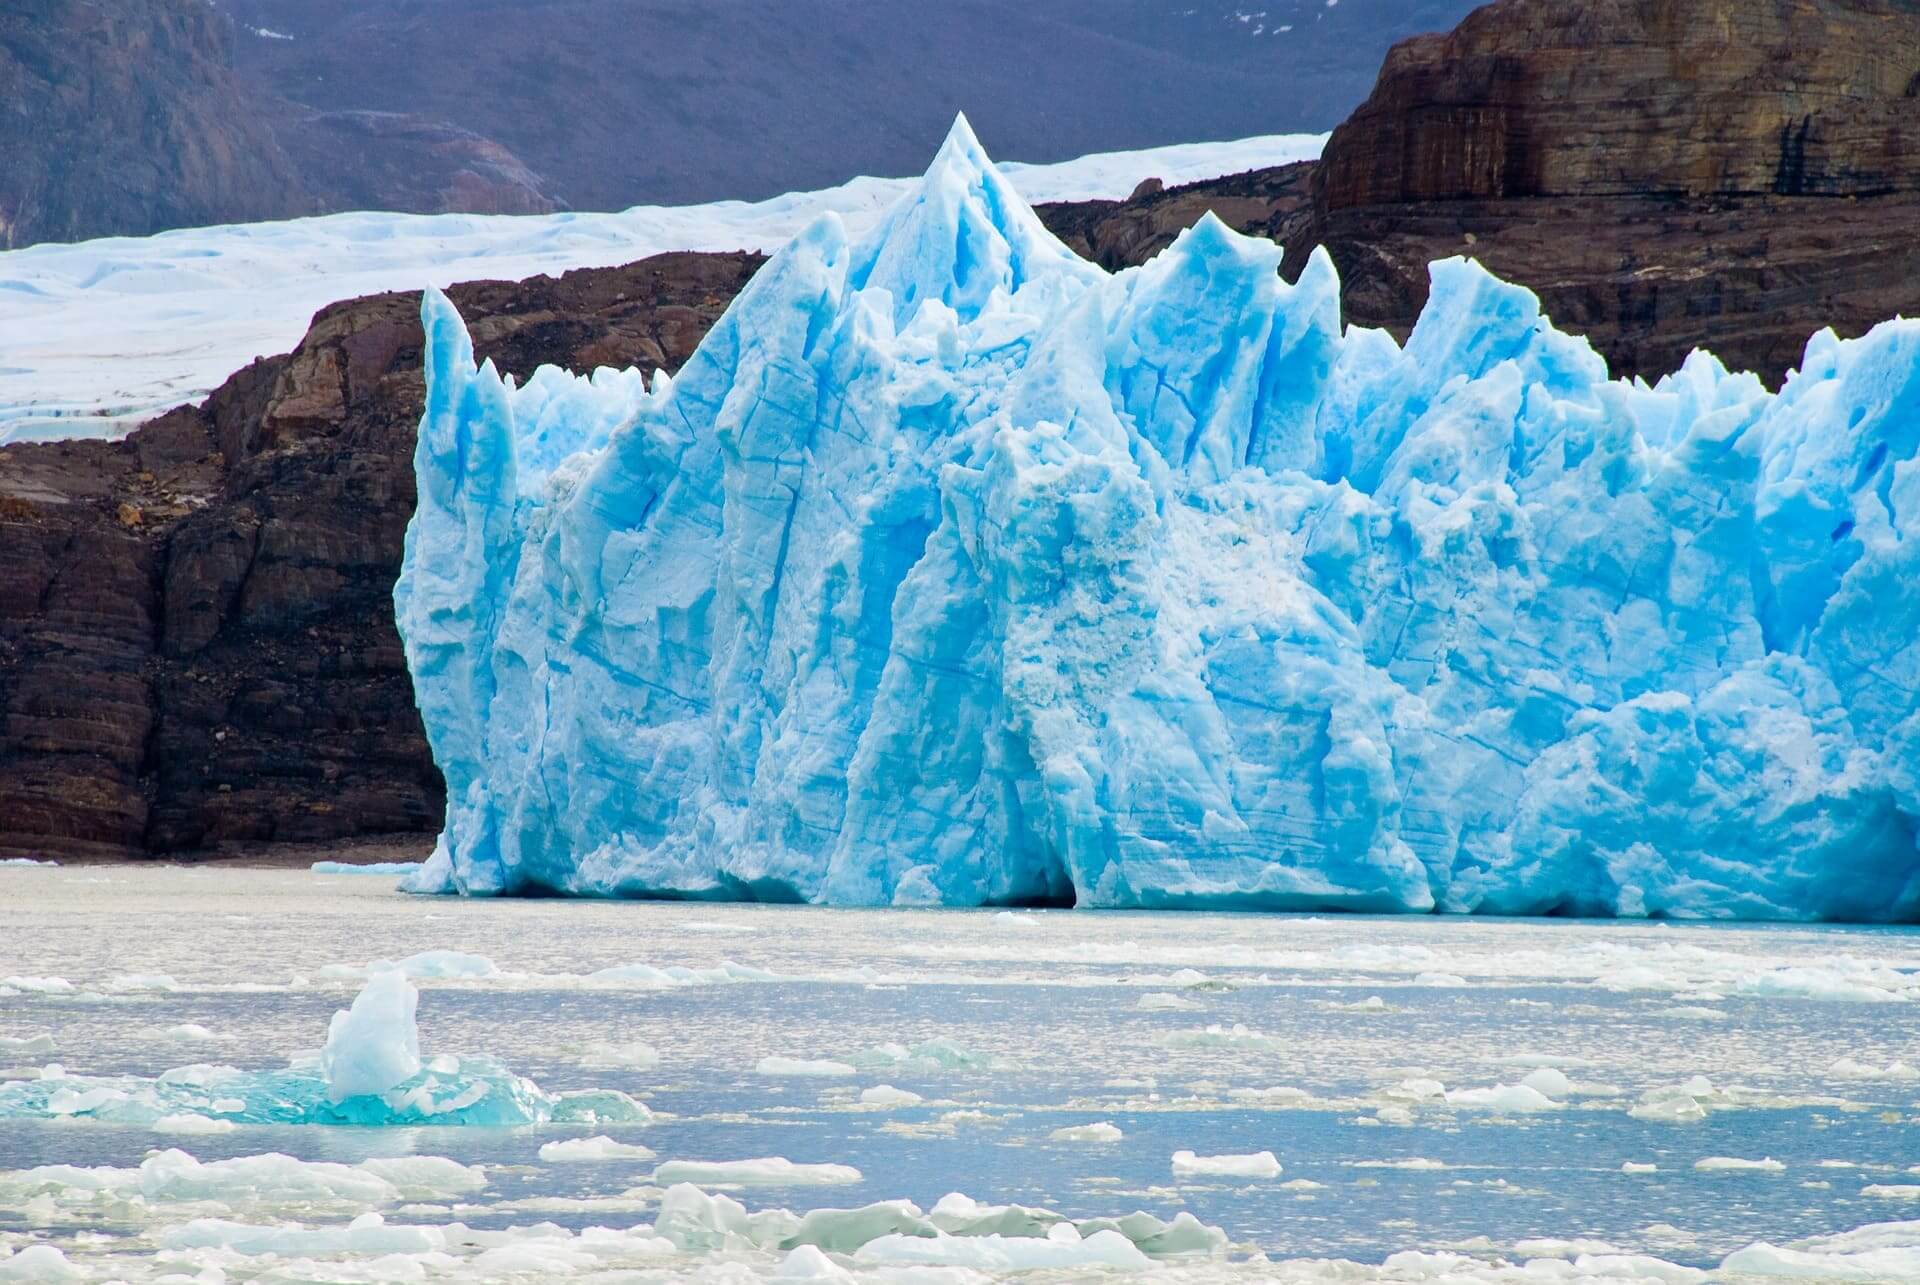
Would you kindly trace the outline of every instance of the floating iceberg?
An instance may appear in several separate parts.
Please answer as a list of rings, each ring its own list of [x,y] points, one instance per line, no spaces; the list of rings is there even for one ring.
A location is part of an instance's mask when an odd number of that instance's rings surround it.
[[[420,1056],[416,1017],[418,994],[399,968],[377,970],[349,1009],[335,1014],[321,1052],[296,1056],[284,1070],[248,1070],[226,1065],[198,1064],[170,1069],[155,1077],[73,1075],[61,1064],[48,1064],[36,1078],[0,1081],[0,1118],[90,1121],[143,1126],[170,1133],[225,1131],[238,1124],[513,1126],[553,1122],[588,1124],[647,1123],[653,1115],[643,1103],[613,1089],[550,1093],[487,1057]]]
[[[744,1160],[715,1162],[675,1160],[660,1164],[653,1172],[651,1180],[660,1185],[694,1184],[703,1187],[736,1187],[842,1185],[861,1182],[861,1172],[852,1166],[828,1163],[796,1163],[784,1157],[766,1157]]]
[[[375,972],[349,1009],[335,1012],[319,1061],[331,1101],[340,1102],[357,1096],[386,1094],[422,1071],[416,1015],[419,994],[405,974],[397,969]]]
[[[1821,333],[1778,395],[1700,352],[1659,385],[1613,380],[1587,342],[1552,329],[1533,295],[1457,258],[1433,265],[1431,300],[1407,343],[1341,322],[1332,263],[1318,254],[1289,286],[1276,247],[1205,218],[1147,266],[1108,276],[1048,235],[959,121],[919,188],[857,244],[825,215],[766,265],[676,378],[542,370],[521,387],[474,363],[467,333],[443,296],[424,301],[429,397],[415,456],[420,495],[395,600],[422,713],[450,791],[446,830],[412,890],[956,905],[1019,904],[1914,920],[1920,906],[1920,321],[1893,321],[1854,341]]]

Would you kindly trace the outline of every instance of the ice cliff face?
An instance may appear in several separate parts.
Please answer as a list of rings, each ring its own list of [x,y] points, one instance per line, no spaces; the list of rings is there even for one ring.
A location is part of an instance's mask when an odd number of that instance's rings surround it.
[[[1821,335],[1779,396],[1700,353],[1658,387],[1612,381],[1586,342],[1553,330],[1530,295],[1459,259],[1434,265],[1432,299],[1404,350],[1382,332],[1341,328],[1333,268],[1320,256],[1291,287],[1276,272],[1280,249],[1206,220],[1146,267],[1110,276],[1067,253],[1002,181],[961,121],[917,192],[858,245],[825,216],[765,267],[675,380],[545,371],[520,389],[473,365],[466,331],[443,298],[427,298],[430,392],[417,453],[420,498],[395,599],[423,714],[450,790],[447,828],[421,889],[963,905],[1057,899],[1083,905],[1909,919],[1920,915],[1920,322],[1893,322],[1854,342]]]

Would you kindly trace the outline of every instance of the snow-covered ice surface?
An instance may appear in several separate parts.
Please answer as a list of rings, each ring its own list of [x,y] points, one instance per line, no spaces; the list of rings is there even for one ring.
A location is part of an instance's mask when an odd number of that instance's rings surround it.
[[[314,312],[331,302],[373,293],[612,265],[672,250],[776,250],[822,211],[835,210],[851,228],[870,227],[913,182],[909,179],[857,178],[839,187],[767,200],[530,217],[367,213],[176,231],[150,237],[43,245],[0,254],[0,442],[123,434],[163,409],[202,397],[254,357],[288,351],[301,339]],[[1283,135],[1094,155],[1056,164],[1005,167],[1020,191],[1033,202],[1125,197],[1143,178],[1158,176],[1170,185],[1317,157],[1325,136]]]
[[[418,901],[372,879],[318,880],[306,872],[127,867],[102,885],[77,868],[12,871],[0,950],[0,1280],[530,1280],[893,1280],[902,1263],[959,1265],[988,1279],[1026,1266],[1192,1282],[1557,1281],[1916,1280],[1920,1199],[1920,1022],[1920,934],[1910,930],[1182,913],[985,912],[560,901]],[[626,1094],[651,1108],[633,1122],[360,1126],[249,1122],[249,1093],[322,1045],[332,1018],[380,974],[414,980],[422,1064],[486,1059],[552,1094]],[[201,1077],[199,1116],[236,1122],[217,1133],[21,1107],[14,1093],[51,1075],[80,1098],[98,1080],[192,1085],[179,1068],[210,1053],[168,1037],[187,1025],[234,1036],[210,1048],[242,1084]],[[1173,1171],[1176,1152],[1203,1158],[1273,1153],[1278,1176]],[[854,1076],[763,1076],[755,1068],[765,1057],[842,1061]],[[1556,1109],[1508,1109],[1497,1086],[1526,1087]],[[1191,1009],[1138,1008],[1144,994],[1179,994]],[[638,1046],[658,1057],[593,1059],[590,1051]],[[661,1170],[725,1186],[663,1186]],[[1120,1135],[1100,1142],[1079,1131],[1098,1121]],[[690,979],[662,985],[634,963]],[[1643,1110],[1685,1098],[1690,1112]]]
[[[426,297],[428,402],[415,456],[420,498],[394,597],[421,712],[449,789],[447,828],[417,890],[787,900],[853,905],[1002,904],[1865,920],[1920,919],[1920,320],[1892,321],[1851,342],[1822,333],[1778,396],[1700,352],[1658,386],[1614,380],[1586,341],[1554,330],[1533,295],[1460,258],[1434,264],[1431,299],[1404,349],[1383,332],[1342,328],[1332,261],[1318,253],[1292,286],[1278,276],[1279,247],[1205,218],[1149,264],[1110,277],[1048,234],[960,121],[918,187],[862,238],[828,213],[768,262],[674,380],[542,370],[520,388],[483,368],[445,296]],[[1544,1110],[1538,1091],[1511,1085],[1461,1103]]]

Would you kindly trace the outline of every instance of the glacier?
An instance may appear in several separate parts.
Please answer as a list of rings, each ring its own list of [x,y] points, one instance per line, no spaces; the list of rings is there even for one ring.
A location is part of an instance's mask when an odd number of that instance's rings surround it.
[[[1433,264],[1431,298],[1407,342],[1341,322],[1337,273],[1323,251],[1288,285],[1277,247],[1205,218],[1144,267],[1107,275],[1051,237],[960,120],[919,186],[858,241],[824,214],[766,264],[678,375],[542,370],[520,386],[482,364],[450,303],[430,290],[423,304],[429,390],[415,458],[419,495],[394,600],[422,715],[449,792],[447,823],[431,860],[404,885],[417,892],[749,899],[857,905],[1012,905],[1912,921],[1920,914],[1920,322],[1894,320],[1853,341],[1822,332],[1778,394],[1700,351],[1658,384],[1614,379],[1587,342],[1554,329],[1531,294],[1460,258]]]

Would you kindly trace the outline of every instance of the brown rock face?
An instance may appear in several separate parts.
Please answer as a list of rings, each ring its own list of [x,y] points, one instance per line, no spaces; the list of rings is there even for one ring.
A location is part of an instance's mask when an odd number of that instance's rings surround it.
[[[1450,34],[1405,41],[1390,53],[1373,94],[1333,136],[1315,174],[1313,217],[1287,234],[1291,272],[1314,244],[1326,243],[1341,271],[1348,320],[1406,333],[1425,302],[1429,261],[1462,253],[1535,290],[1558,325],[1589,336],[1618,373],[1658,377],[1701,345],[1774,381],[1798,362],[1808,336],[1826,324],[1851,335],[1920,303],[1920,0],[1503,0],[1477,11]]]
[[[328,210],[396,209],[419,213],[541,214],[566,208],[546,192],[546,181],[500,143],[448,124],[402,113],[362,111],[315,111],[286,104],[276,133]]]
[[[0,854],[128,855],[190,851],[255,840],[297,841],[438,828],[443,802],[392,620],[391,592],[414,499],[411,455],[423,398],[417,294],[361,298],[323,311],[295,353],[251,364],[200,406],[177,409],[119,443],[77,442],[0,448],[0,642]],[[523,377],[548,361],[582,370],[605,364],[677,369],[761,260],[749,255],[666,255],[621,268],[455,288],[452,296],[472,323],[479,355]]]
[[[1509,0],[1479,9],[1448,34],[1410,39],[1391,50],[1373,95],[1337,130],[1321,170],[1329,210],[1411,202],[1568,196],[1873,196],[1920,188],[1920,4],[1909,0]]]

